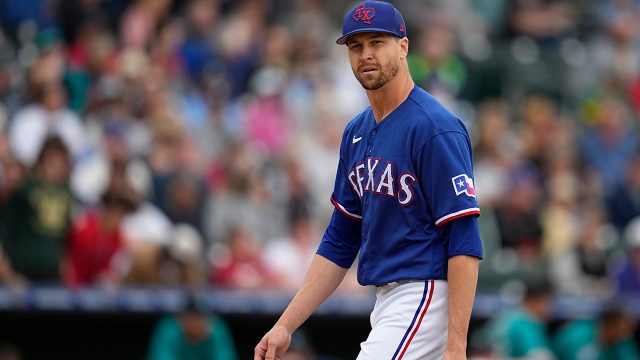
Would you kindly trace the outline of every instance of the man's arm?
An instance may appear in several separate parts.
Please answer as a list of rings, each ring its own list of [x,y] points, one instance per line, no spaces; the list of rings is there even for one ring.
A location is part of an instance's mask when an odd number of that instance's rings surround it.
[[[275,325],[262,339],[255,348],[254,360],[271,360],[278,359],[283,356],[289,346],[292,334],[317,308],[323,301],[333,293],[342,281],[348,269],[339,266],[322,256],[315,255],[302,286]]]
[[[478,276],[479,258],[472,256],[461,255],[452,257],[448,261],[448,288],[449,306],[448,337],[446,350],[444,360],[466,359],[467,336],[471,313],[475,295]]]

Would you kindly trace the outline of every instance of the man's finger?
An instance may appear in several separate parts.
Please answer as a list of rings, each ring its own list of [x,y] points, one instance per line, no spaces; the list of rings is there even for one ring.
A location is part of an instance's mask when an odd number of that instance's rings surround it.
[[[274,344],[270,344],[268,341],[267,346],[267,348],[265,360],[275,360],[276,349],[276,345]]]
[[[255,348],[254,353],[254,360],[264,360],[265,354],[266,353],[263,342],[262,340]]]

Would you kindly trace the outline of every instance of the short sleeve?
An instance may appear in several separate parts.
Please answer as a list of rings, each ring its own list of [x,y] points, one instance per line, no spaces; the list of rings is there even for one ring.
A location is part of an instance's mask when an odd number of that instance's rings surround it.
[[[425,144],[418,153],[416,165],[432,216],[435,220],[435,225],[439,227],[448,222],[461,217],[472,215],[476,216],[481,213],[477,203],[473,175],[470,143],[466,134],[454,130],[436,135]]]
[[[334,189],[330,200],[337,210],[349,218],[358,221],[362,221],[362,210],[360,197],[356,192],[354,188],[358,176],[364,176],[364,163],[360,171],[357,166],[351,173],[347,166],[348,162],[345,152],[344,137],[340,151],[340,158],[336,175]]]
[[[333,262],[337,265],[344,268],[350,268],[357,256],[362,239],[361,232],[361,222],[349,219],[336,209],[333,214],[328,226],[317,250],[317,254],[322,256]]]

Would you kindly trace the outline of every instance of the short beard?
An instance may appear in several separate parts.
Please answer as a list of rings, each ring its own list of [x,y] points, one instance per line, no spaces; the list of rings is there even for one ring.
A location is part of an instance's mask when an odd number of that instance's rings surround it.
[[[356,78],[360,83],[365,90],[376,90],[382,87],[396,76],[399,71],[399,62],[395,61],[396,62],[390,62],[382,67],[380,76],[378,78],[374,79],[372,84],[361,78],[357,72],[355,72]]]

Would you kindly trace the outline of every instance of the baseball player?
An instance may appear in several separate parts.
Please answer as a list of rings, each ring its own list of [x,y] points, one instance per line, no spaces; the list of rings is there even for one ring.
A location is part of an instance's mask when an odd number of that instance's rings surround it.
[[[358,283],[376,287],[376,303],[370,318],[372,330],[362,345],[357,360],[466,359],[467,332],[476,287],[479,261],[483,255],[476,217],[479,213],[473,181],[470,138],[462,122],[425,91],[414,84],[408,71],[407,58],[409,43],[402,15],[389,2],[365,1],[354,7],[344,18],[342,35],[336,43],[346,44],[353,73],[366,91],[371,106],[352,120],[344,130],[334,191],[331,197],[335,210],[302,286],[275,325],[256,346],[254,359],[280,359],[289,346],[291,335],[338,286],[359,252]]]

